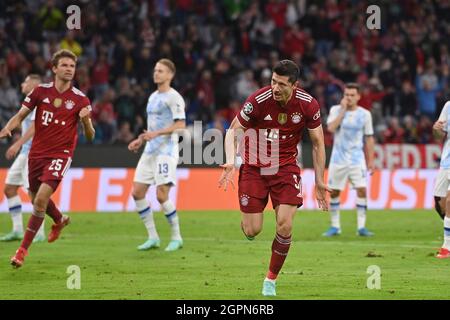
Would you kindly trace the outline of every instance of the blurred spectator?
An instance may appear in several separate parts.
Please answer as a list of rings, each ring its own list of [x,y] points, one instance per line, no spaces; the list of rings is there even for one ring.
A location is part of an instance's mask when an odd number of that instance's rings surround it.
[[[66,33],[66,35],[62,40],[60,44],[60,48],[63,49],[67,49],[73,52],[73,53],[79,57],[82,55],[83,51],[82,47],[81,47],[80,43],[75,40],[75,31],[71,30]]]
[[[404,129],[403,142],[406,143],[414,144],[419,142],[418,134],[417,125],[414,119],[411,115],[406,115],[403,119],[403,125]]]
[[[384,143],[402,143],[404,138],[405,130],[401,127],[399,123],[399,119],[396,117],[391,117],[389,121],[389,124],[383,135],[384,139]]]
[[[406,115],[416,115],[417,111],[417,101],[416,97],[412,83],[408,80],[404,80],[402,84],[401,91],[399,96],[400,114],[405,116]]]
[[[127,121],[123,121],[125,122],[120,123],[118,131],[114,138],[114,143],[119,144],[128,144],[134,139],[134,135],[131,131],[131,127],[129,122]]]
[[[425,115],[429,118],[433,120],[437,117],[436,103],[436,99],[439,92],[443,89],[444,85],[445,77],[448,77],[448,66],[443,69],[443,77],[439,78],[435,71],[434,62],[432,59],[428,64],[425,73],[420,65],[417,69],[416,83],[416,87],[419,105],[419,110],[421,114]]]

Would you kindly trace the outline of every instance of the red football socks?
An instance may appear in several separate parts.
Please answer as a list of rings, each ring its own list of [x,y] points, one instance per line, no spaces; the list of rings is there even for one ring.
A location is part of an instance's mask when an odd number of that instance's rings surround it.
[[[41,216],[38,216],[33,213],[30,218],[28,224],[21,246],[22,247],[28,250],[28,249],[34,238],[42,223],[44,219],[45,215]]]
[[[58,208],[56,206],[52,199],[49,199],[49,201],[47,207],[47,214],[52,218],[55,223],[59,223],[61,221],[62,215]]]
[[[282,236],[277,233],[273,241],[272,246],[272,252],[269,269],[267,276],[268,279],[275,280],[283,265],[288,253],[290,247],[291,241],[291,235],[287,237]]]

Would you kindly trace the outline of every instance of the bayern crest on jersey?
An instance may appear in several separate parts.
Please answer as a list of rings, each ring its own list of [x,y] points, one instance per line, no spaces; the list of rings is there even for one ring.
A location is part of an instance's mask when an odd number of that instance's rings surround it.
[[[70,110],[74,108],[73,107],[75,106],[75,103],[71,100],[66,100],[65,105],[66,109]]]
[[[294,124],[296,124],[300,123],[302,116],[300,113],[296,112],[291,115],[291,119]]]

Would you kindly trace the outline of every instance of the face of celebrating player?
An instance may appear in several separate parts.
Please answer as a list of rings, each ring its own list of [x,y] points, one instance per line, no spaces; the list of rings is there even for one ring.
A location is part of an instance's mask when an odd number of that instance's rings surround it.
[[[271,84],[273,96],[274,100],[283,104],[284,106],[288,102],[290,98],[295,87],[295,83],[290,83],[289,81],[289,77],[287,76],[281,76],[277,74],[274,72],[272,76]]]
[[[154,69],[153,76],[154,84],[159,85],[163,84],[167,82],[170,82],[173,77],[173,74],[167,66],[161,63],[157,63]]]
[[[344,91],[344,97],[347,101],[347,107],[350,108],[354,108],[356,107],[358,102],[360,99],[360,94],[359,94],[357,89],[351,88],[346,88]]]
[[[52,69],[55,74],[56,78],[65,82],[70,81],[74,78],[76,64],[74,60],[70,58],[65,57],[61,58],[60,58],[56,67],[54,66]]]

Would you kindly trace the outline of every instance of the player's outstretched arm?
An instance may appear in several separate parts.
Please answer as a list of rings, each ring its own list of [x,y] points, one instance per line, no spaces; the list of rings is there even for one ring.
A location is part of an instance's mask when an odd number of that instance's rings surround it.
[[[314,166],[315,176],[315,182],[316,196],[319,206],[322,210],[327,211],[328,209],[328,203],[326,199],[326,193],[332,191],[326,185],[324,181],[325,159],[325,151],[324,138],[323,133],[322,126],[316,127],[318,128],[308,130],[312,143],[312,153]]]
[[[22,146],[24,144],[30,139],[34,136],[35,130],[35,125],[34,121],[33,121],[28,129],[14,144],[9,147],[6,153],[6,157],[9,161],[15,157]]]
[[[219,180],[219,188],[223,187],[226,192],[228,183],[230,183],[234,189],[233,177],[235,168],[235,163],[237,144],[236,145],[237,130],[243,130],[244,128],[240,123],[236,117],[235,117],[230,126],[230,127],[227,131],[225,138],[225,145],[226,163],[222,165],[223,171]]]
[[[18,127],[31,111],[29,108],[22,106],[18,113],[17,113],[10,119],[6,125],[0,132],[0,138],[10,137],[13,130]]]
[[[83,107],[85,108],[82,108],[79,114],[80,119],[83,126],[84,133],[88,141],[93,141],[95,136],[95,130],[89,115],[90,115],[90,111],[87,107]]]

